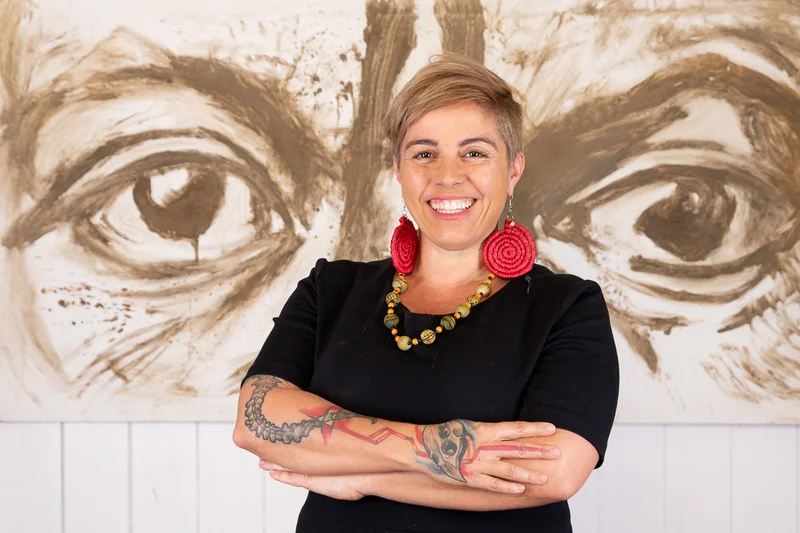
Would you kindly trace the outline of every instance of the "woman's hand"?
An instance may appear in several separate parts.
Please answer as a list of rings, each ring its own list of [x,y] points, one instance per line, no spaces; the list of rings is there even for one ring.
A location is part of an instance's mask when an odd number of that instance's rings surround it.
[[[360,500],[364,495],[358,488],[358,482],[362,475],[315,476],[295,473],[275,464],[269,463],[262,459],[259,463],[260,468],[268,471],[273,479],[282,483],[301,488],[329,497],[342,500]]]
[[[523,422],[480,423],[463,420],[454,420],[440,424],[420,426],[422,444],[429,458],[427,473],[435,479],[452,484],[467,485],[473,488],[510,493],[519,493],[525,490],[524,484],[544,484],[547,478],[545,474],[531,471],[502,460],[507,459],[557,459],[561,451],[555,446],[529,444],[519,439],[530,437],[545,437],[553,435],[556,429],[552,424]]]

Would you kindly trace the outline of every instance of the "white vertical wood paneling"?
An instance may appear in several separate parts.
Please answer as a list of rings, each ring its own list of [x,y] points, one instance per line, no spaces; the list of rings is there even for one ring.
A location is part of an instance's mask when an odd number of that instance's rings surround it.
[[[731,533],[731,428],[726,426],[666,426],[665,431],[665,520],[667,533]]]
[[[56,533],[62,531],[62,469],[61,446],[62,436],[60,423],[2,423],[0,427],[0,531],[18,533]]]
[[[599,498],[598,479],[601,471],[597,470],[592,474],[579,492],[570,500],[569,504],[571,509],[573,530],[577,533],[599,533]]]
[[[797,533],[798,471],[798,432],[796,427],[766,426],[749,426],[732,428],[732,533]]]
[[[64,431],[64,533],[83,533],[93,531],[108,533],[127,533],[130,516],[129,507],[129,491],[130,487],[129,468],[130,463],[129,444],[129,425],[125,423],[65,423]]]
[[[205,423],[199,425],[198,431],[199,453],[198,489],[199,493],[199,533],[216,533],[229,531],[239,533],[263,533],[264,529],[263,503],[264,499],[264,471],[259,468],[257,457],[235,446],[232,440],[233,424]]]
[[[197,443],[197,423],[131,423],[131,481],[132,533],[198,533],[198,493],[197,474],[198,468]]]
[[[228,424],[63,424],[0,423],[0,532],[26,533],[129,532],[214,532],[219,531],[292,533],[307,491],[276,483],[258,468],[256,460],[233,445]],[[693,533],[800,533],[800,428],[773,426],[621,426],[613,428],[606,464],[594,474],[571,503],[575,533]]]
[[[265,472],[264,480],[265,494],[264,501],[265,533],[294,533],[299,513],[308,493],[305,489],[289,486],[274,480]]]
[[[619,533],[623,532],[640,533],[664,533],[664,426],[647,426],[619,425],[614,428],[611,434],[605,463],[598,472],[599,506],[599,533]]]

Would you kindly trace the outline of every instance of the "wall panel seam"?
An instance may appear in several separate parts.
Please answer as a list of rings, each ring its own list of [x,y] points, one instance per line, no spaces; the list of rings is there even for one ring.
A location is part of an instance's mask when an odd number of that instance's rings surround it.
[[[65,476],[66,466],[65,441],[65,423],[59,423],[60,431],[60,507],[61,529],[61,533],[66,533],[66,507],[65,503],[66,495]]]
[[[128,477],[127,484],[127,518],[128,532],[133,533],[134,524],[133,523],[133,482],[132,478],[133,474],[132,455],[132,423],[126,423],[127,435],[127,473]]]

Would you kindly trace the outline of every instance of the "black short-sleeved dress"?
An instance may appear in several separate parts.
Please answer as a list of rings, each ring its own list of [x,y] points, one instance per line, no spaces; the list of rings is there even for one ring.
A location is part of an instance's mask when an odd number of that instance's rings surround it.
[[[406,423],[429,424],[458,419],[491,422],[518,420],[546,421],[582,436],[597,448],[602,463],[617,404],[619,381],[618,360],[605,302],[599,285],[572,275],[556,274],[538,264],[527,274],[514,279],[476,307],[451,331],[442,333],[432,345],[415,345],[409,352],[400,351],[382,320],[386,313],[385,299],[395,273],[390,259],[368,263],[320,260],[289,298],[245,379],[256,374],[274,375],[355,413]],[[450,532],[510,533],[515,532],[558,533],[571,532],[568,502],[517,510],[482,512],[444,510],[400,503],[372,496],[356,501],[342,501],[310,493],[298,519],[297,531],[302,533]],[[397,309],[403,334],[415,335],[438,324],[439,316],[412,313],[400,304]]]

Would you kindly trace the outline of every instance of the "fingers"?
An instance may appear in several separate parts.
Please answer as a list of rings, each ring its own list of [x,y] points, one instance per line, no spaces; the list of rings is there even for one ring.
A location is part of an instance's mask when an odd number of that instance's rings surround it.
[[[514,422],[502,422],[493,424],[494,428],[494,436],[496,440],[512,440],[524,437],[535,437],[550,436],[554,434],[556,429],[554,425],[549,423],[513,421]]]
[[[284,470],[270,470],[270,476],[277,481],[293,486],[301,488],[309,489],[308,482],[308,476]]]
[[[520,441],[515,443],[480,446],[480,451],[490,451],[495,457],[504,459],[513,458],[536,459],[555,459],[561,456],[561,452],[559,447],[554,445],[539,445],[527,443]]]
[[[523,484],[508,481],[495,477],[485,475],[482,475],[469,484],[476,488],[487,490],[494,492],[517,494],[524,492],[525,488]]]
[[[512,464],[501,461],[488,464],[482,469],[485,474],[501,481],[516,482],[530,484],[544,484],[547,479],[546,474],[532,471],[526,469]]]
[[[287,470],[279,465],[272,463],[265,461],[267,460],[261,459],[259,462],[259,467],[266,471],[279,470]]]

